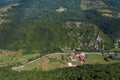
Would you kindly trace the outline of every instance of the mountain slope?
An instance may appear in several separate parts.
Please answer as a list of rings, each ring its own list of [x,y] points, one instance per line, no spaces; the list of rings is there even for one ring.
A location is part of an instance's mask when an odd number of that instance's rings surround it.
[[[119,24],[120,25],[119,20],[120,22],[119,14],[120,12],[118,6],[119,8],[120,1],[111,0],[118,5],[114,6],[112,5],[110,0],[93,0],[95,1],[89,0],[85,0],[87,1],[81,0],[30,0],[23,0],[19,1],[20,5],[16,6],[14,6],[6,12],[7,16],[1,18],[9,20],[9,22],[2,23],[0,27],[0,36],[2,36],[2,38],[0,38],[0,47],[6,49],[16,50],[21,49],[26,52],[43,52],[47,53],[51,51],[51,52],[60,51],[62,50],[79,48],[82,50],[87,51],[94,50],[98,51],[104,50],[108,50],[114,47],[114,42],[118,39],[120,39],[119,35],[120,35],[119,29],[120,30]],[[118,47],[120,46],[119,44]]]

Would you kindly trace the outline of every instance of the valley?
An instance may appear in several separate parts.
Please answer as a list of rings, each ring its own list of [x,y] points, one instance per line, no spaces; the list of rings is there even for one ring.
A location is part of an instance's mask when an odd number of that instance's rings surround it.
[[[0,80],[120,80],[120,0],[1,0],[0,3]],[[75,53],[79,50],[82,54],[77,55]],[[82,55],[84,52],[84,56]]]

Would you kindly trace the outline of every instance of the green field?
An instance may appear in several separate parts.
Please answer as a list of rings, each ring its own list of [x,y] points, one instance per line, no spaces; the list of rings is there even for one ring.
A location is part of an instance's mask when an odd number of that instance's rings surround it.
[[[52,54],[46,55],[39,58],[33,61],[27,63],[21,66],[19,66],[15,67],[17,66],[13,67],[16,68],[13,70],[32,70],[34,69],[46,71],[51,70],[58,68],[68,67],[68,62],[71,62],[72,64],[81,65],[80,61],[78,57],[73,58],[77,60],[75,61],[71,61],[68,59],[67,58],[68,54],[66,53],[54,53]],[[105,61],[104,58],[104,56],[102,54],[98,53],[88,53],[86,58],[85,59],[85,64],[109,64],[117,62],[120,62],[120,60],[115,60],[109,59],[109,61]],[[118,55],[119,57],[120,55],[120,54]]]
[[[1,61],[5,64],[1,65],[0,66],[16,65],[18,65],[23,64],[30,61],[31,60],[33,60],[40,56],[39,52],[38,54],[20,54],[20,56],[18,52],[15,52],[17,53],[10,51],[9,52],[3,51],[2,55],[1,53],[0,56],[0,61]]]
[[[24,70],[35,70],[33,69],[41,70],[45,71],[52,70],[59,68],[69,67],[68,64],[70,62],[74,65],[81,65],[81,63],[78,57],[73,56],[73,60],[75,61],[72,61],[69,59],[68,58],[69,53],[53,53],[42,56],[41,57],[40,53],[36,54],[22,54],[19,52],[6,51],[4,50],[0,55],[0,61],[3,61],[4,64],[1,65],[0,63],[1,68],[3,66],[13,65],[12,69],[15,70],[19,71]],[[109,61],[105,61],[104,58],[104,56],[100,53],[95,53],[89,52],[91,53],[86,53],[85,63],[83,64],[108,64],[118,62],[120,62],[120,60],[115,60],[109,59]],[[118,55],[116,56],[120,58],[120,54]]]

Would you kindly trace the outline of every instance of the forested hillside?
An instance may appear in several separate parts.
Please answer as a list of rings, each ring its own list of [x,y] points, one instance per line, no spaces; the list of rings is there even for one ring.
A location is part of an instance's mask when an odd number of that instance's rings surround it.
[[[98,64],[92,65],[88,65],[80,66],[72,68],[73,67],[69,68],[57,69],[56,70],[48,71],[40,71],[36,70],[30,71],[23,71],[19,72],[13,71],[9,69],[8,68],[10,67],[0,68],[0,79],[3,80],[120,80],[120,63],[113,63],[115,64],[103,65]]]
[[[0,8],[6,6],[17,2],[21,0],[1,0],[0,3]]]
[[[62,51],[62,49],[70,49],[72,50],[76,48],[79,48],[84,51],[95,51],[108,50],[112,49],[116,47],[119,48],[120,46],[120,16],[120,8],[119,10],[120,5],[120,1],[118,0],[67,0],[19,0],[19,5],[15,6],[13,6],[6,12],[0,12],[0,14],[7,14],[4,16],[0,15],[0,19],[9,20],[4,22],[0,25],[0,49],[17,50],[22,49],[24,53],[28,53],[43,52],[41,53],[55,52]],[[115,46],[115,41],[117,45]]]

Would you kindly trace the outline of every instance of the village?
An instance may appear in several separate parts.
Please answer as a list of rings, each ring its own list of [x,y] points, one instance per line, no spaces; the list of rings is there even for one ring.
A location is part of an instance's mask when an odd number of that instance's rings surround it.
[[[108,64],[118,62],[120,62],[120,54],[118,53],[105,53],[103,54],[99,52],[82,52],[78,50],[74,51],[75,52],[63,53],[55,53],[49,54],[42,56],[38,53],[39,54],[33,54],[25,55],[21,53],[21,51],[16,52],[8,51],[4,50],[0,56],[0,65],[1,67],[6,66],[13,65],[12,70],[20,71],[23,70],[34,70],[34,69],[46,71],[55,69],[59,68],[70,67],[75,67],[84,65],[93,64]]]

